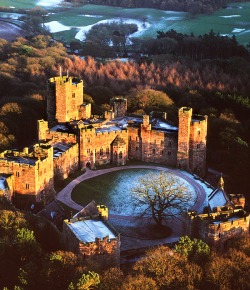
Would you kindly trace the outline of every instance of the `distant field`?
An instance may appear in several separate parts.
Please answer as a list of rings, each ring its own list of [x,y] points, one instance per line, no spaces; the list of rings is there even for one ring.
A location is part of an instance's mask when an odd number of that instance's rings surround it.
[[[14,7],[19,9],[23,8],[24,9],[29,9],[33,8],[37,6],[50,7],[62,2],[62,0],[1,0],[0,3],[0,7]]]
[[[178,32],[189,34],[192,32],[196,35],[207,33],[212,29],[216,33],[231,36],[235,33],[238,42],[245,45],[250,42],[250,2],[244,3],[232,3],[231,5],[240,8],[226,9],[221,9],[210,15],[200,15],[193,19],[189,19],[187,13],[181,12],[165,11],[145,8],[133,9],[129,9],[114,7],[91,5],[86,5],[81,7],[69,8],[62,12],[51,14],[45,18],[45,22],[57,38],[67,41],[73,41],[77,39],[84,39],[84,32],[91,28],[91,25],[97,24],[100,21],[104,21],[121,18],[125,22],[130,19],[140,22],[141,26],[138,32],[132,35],[134,37],[146,38],[151,37],[156,37],[158,30],[166,31],[174,28]],[[61,0],[2,0],[0,6],[23,8],[31,8],[41,4],[45,8],[54,7]],[[145,27],[141,28],[144,22]]]

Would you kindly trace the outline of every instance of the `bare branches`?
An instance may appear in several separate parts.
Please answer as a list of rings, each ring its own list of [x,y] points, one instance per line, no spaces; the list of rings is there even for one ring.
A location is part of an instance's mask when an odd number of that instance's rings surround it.
[[[168,217],[173,217],[179,215],[189,206],[189,202],[191,198],[191,193],[185,184],[181,179],[170,173],[161,172],[160,174],[154,174],[150,173],[139,179],[135,187],[131,189],[136,206],[142,209],[142,215],[151,215],[157,224],[161,225],[163,220]]]

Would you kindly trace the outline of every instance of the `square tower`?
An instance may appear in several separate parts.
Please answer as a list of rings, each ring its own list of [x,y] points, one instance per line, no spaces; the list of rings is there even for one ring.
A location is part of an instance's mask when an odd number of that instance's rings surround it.
[[[83,81],[79,78],[63,76],[64,77],[56,77],[48,79],[48,87],[47,108],[48,120],[50,128],[53,124],[59,123],[70,122],[70,121],[79,119],[79,111],[80,107],[83,103]]]

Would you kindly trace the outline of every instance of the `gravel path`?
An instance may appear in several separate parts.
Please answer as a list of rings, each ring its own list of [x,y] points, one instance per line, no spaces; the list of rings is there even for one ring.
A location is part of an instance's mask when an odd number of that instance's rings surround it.
[[[197,199],[195,203],[191,209],[198,211],[204,202],[206,197],[206,193],[202,186],[193,179],[178,170],[169,169],[164,167],[157,166],[135,165],[130,166],[124,166],[98,170],[94,171],[88,169],[85,173],[75,179],[71,182],[61,191],[57,194],[56,199],[62,202],[68,206],[75,209],[79,211],[84,207],[74,202],[71,198],[71,194],[75,186],[84,181],[91,178],[104,174],[117,171],[128,169],[153,169],[172,173],[184,179],[191,184],[194,188],[197,195]],[[119,214],[120,219],[122,217],[128,220],[134,217],[129,216],[120,216]],[[113,217],[116,217],[116,215],[109,215]]]

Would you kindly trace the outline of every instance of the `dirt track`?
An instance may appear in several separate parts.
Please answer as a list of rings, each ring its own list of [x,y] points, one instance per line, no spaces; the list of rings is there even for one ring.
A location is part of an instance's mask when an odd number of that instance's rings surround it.
[[[24,37],[25,35],[25,33],[23,29],[14,24],[3,21],[0,20],[0,38],[6,39],[7,41],[11,41],[16,39],[18,37]]]

